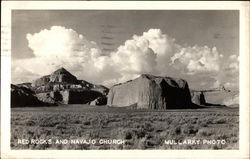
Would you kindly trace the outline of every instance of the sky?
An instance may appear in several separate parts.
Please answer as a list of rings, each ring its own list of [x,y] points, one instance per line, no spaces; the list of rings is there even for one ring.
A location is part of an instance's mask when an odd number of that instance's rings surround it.
[[[190,87],[194,89],[208,89],[217,87],[223,85],[229,89],[238,89],[239,55],[239,11],[217,11],[205,10],[201,11],[183,10],[146,10],[63,10],[13,10],[12,15],[12,83],[31,82],[41,76],[49,74],[58,68],[64,67],[79,79],[83,79],[96,84],[103,84],[107,86],[133,79],[144,73],[163,76],[168,76],[182,78],[188,81]]]

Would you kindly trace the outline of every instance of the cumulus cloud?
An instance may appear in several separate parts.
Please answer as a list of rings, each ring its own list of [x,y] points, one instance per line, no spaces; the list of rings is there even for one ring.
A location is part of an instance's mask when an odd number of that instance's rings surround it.
[[[238,89],[239,83],[239,56],[235,54],[225,57],[217,51],[217,47],[210,48],[206,46],[198,46],[196,45],[192,47],[191,46],[187,47],[182,47],[179,52],[175,53],[171,58],[171,66],[180,72],[183,78],[188,79],[191,87],[195,87],[199,89],[209,89],[218,87],[224,85],[228,89],[234,89],[232,90]],[[197,80],[194,80],[194,76],[195,78]]]
[[[26,38],[27,38],[29,44],[28,45],[33,51],[34,55],[38,57],[45,57],[58,56],[62,57],[79,56],[84,57],[89,55],[94,54],[100,53],[100,51],[97,47],[96,43],[92,41],[88,41],[84,36],[71,29],[68,29],[64,27],[60,26],[52,26],[49,30],[45,29],[40,31],[39,33],[31,34],[27,34]]]
[[[100,49],[95,42],[89,40],[84,36],[71,29],[60,26],[53,26],[49,29],[45,29],[35,34],[27,34],[28,45],[33,51],[35,57],[28,59],[22,59],[13,61],[15,66],[22,66],[22,68],[19,72],[22,72],[23,76],[27,75],[28,78],[22,80],[34,79],[40,76],[49,74],[58,68],[63,66],[80,79],[84,79],[94,83],[104,84],[110,86],[114,84],[135,78],[142,73],[146,73],[165,76],[178,75],[183,78],[192,81],[194,74],[199,84],[207,87],[208,85],[203,83],[211,83],[210,86],[215,86],[221,83],[221,79],[217,78],[216,74],[221,70],[223,55],[218,53],[216,47],[210,48],[206,46],[195,46],[184,47],[176,43],[174,38],[172,38],[165,34],[159,29],[150,29],[141,35],[135,35],[130,39],[126,40],[123,45],[119,46],[116,51],[103,55]],[[233,62],[237,57],[236,55],[228,57],[230,62],[227,69],[238,70],[237,65]],[[18,70],[12,72],[12,80],[16,80],[18,75]],[[200,79],[210,79],[206,81]]]
[[[189,47],[181,48],[180,52],[179,52],[175,54],[171,57],[171,61],[174,67],[181,68],[188,74],[206,73],[210,73],[217,72],[220,70],[220,59],[223,58],[223,55],[218,53],[216,47],[210,48],[206,46],[202,47],[200,46],[192,46],[194,47]]]
[[[134,36],[135,37],[131,40],[127,40],[124,45],[119,47],[117,52],[111,53],[111,57],[115,64],[120,67],[120,71],[130,73],[153,72],[152,71],[156,64],[156,59],[157,55],[155,53],[149,46],[149,40]]]
[[[135,36],[140,39],[145,39],[149,41],[149,46],[147,47],[152,48],[152,49],[157,56],[156,57],[157,64],[156,68],[158,72],[156,73],[161,73],[166,74],[164,73],[169,73],[168,69],[170,61],[170,57],[182,47],[174,41],[176,40],[166,34],[163,34],[160,29],[150,29],[146,32],[144,32],[142,36]]]
[[[158,67],[163,59],[168,56],[169,56],[173,46],[174,40],[167,37],[167,35],[163,34],[160,29],[151,29],[145,32],[141,36],[135,35],[130,39],[125,42],[124,45],[120,46],[116,52],[112,52],[110,56],[114,64],[121,74],[123,76],[118,81],[122,82],[123,81],[133,78],[143,73],[156,73],[160,72]]]

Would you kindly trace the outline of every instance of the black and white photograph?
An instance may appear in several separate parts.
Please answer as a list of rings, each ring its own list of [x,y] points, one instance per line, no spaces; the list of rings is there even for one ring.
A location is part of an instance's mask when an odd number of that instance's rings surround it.
[[[241,60],[240,37],[240,10],[229,9],[225,10],[208,10],[134,9],[56,9],[12,9],[11,14],[11,39],[9,99],[10,106],[10,133],[9,144],[11,150],[154,150],[240,150],[240,93],[240,65]]]

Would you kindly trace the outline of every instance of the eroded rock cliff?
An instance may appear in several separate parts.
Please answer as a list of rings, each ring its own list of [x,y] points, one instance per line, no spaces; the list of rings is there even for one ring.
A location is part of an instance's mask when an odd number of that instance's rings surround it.
[[[121,84],[115,85],[110,89],[108,96],[108,105],[113,106],[122,107],[127,106],[136,105],[138,109],[144,108],[147,109],[171,109],[190,108],[193,106],[191,101],[191,97],[189,89],[188,84],[185,80],[168,77],[152,76],[154,75],[143,74],[139,78]]]

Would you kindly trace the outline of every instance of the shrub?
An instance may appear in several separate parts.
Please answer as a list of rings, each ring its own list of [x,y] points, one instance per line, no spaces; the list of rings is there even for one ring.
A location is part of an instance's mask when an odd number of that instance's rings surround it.
[[[205,129],[200,129],[198,132],[198,136],[203,137],[211,136],[213,133],[212,134],[211,130]]]
[[[84,121],[83,124],[86,125],[90,125],[91,124],[90,121]]]

